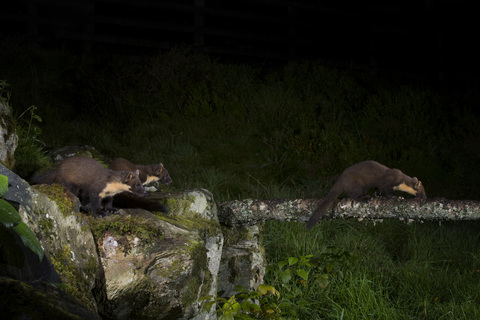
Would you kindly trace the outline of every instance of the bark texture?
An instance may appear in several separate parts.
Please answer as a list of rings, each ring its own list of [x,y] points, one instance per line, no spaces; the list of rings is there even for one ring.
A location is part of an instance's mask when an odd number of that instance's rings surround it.
[[[423,220],[469,220],[480,219],[480,201],[436,199],[423,200],[419,199],[406,199],[398,198],[390,199],[378,197],[365,202],[361,202],[346,198],[333,205],[325,214],[323,219],[342,218],[376,219],[393,218],[404,220],[416,219]],[[228,226],[253,225],[268,220],[299,221],[307,221],[310,216],[322,199],[264,200],[249,199],[225,202],[218,204],[219,218],[221,223]]]

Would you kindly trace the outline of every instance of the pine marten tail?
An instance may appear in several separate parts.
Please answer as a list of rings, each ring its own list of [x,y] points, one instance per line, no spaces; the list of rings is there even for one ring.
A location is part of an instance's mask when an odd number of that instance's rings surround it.
[[[55,182],[56,176],[56,170],[51,170],[53,171],[46,172],[39,174],[35,175],[31,178],[30,183],[31,185],[46,184],[51,184]]]
[[[342,192],[342,191],[341,187],[337,184],[335,184],[330,191],[319,205],[314,211],[309,219],[307,223],[307,229],[309,229],[317,223],[323,216],[326,210],[335,202]]]

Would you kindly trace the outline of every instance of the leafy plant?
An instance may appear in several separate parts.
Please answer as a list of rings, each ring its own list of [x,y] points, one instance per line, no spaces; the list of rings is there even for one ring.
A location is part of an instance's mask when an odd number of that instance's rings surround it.
[[[9,203],[5,199],[0,199],[0,223],[7,228],[13,230],[19,235],[25,246],[32,250],[36,254],[38,255],[40,261],[42,261],[44,254],[40,244],[37,239],[34,233],[30,230],[26,224],[21,221],[21,218],[16,209]],[[8,177],[0,174],[0,197],[4,198],[8,190]]]
[[[219,297],[215,298],[211,295],[201,298],[200,301],[207,301],[204,306],[205,310],[210,311],[213,305],[217,304],[218,308],[216,312],[219,315],[218,320],[243,319],[281,319],[280,315],[282,314],[279,303],[280,295],[278,291],[272,286],[263,284],[258,286],[257,290],[244,290],[242,286],[237,286],[235,291],[239,292],[228,299]]]
[[[42,122],[42,118],[36,113],[38,107],[32,105],[17,117],[17,133],[19,137],[19,142],[15,154],[17,160],[15,170],[22,176],[27,177],[34,172],[48,164],[48,159],[43,148],[45,144],[38,138],[42,132],[38,124]]]
[[[288,258],[268,267],[266,279],[272,279],[272,285],[266,284],[259,285],[256,290],[245,290],[239,285],[236,289],[238,293],[227,299],[220,297],[207,296],[199,300],[206,301],[204,308],[209,312],[214,304],[218,305],[216,312],[219,316],[219,320],[226,319],[282,319],[286,317],[290,319],[299,319],[296,309],[310,304],[304,297],[310,291],[324,290],[329,284],[330,279],[334,274],[342,275],[339,268],[349,256],[348,252],[331,248],[318,257],[310,255]]]
[[[48,160],[43,149],[44,143],[38,138],[42,132],[38,124],[42,122],[42,118],[36,113],[37,107],[32,105],[15,118],[14,122],[16,126],[18,138],[18,145],[15,151],[15,156],[16,160],[15,171],[25,178],[38,169],[48,164]],[[8,84],[6,80],[0,80],[0,97],[7,109],[11,108],[10,104],[11,92],[7,90]]]

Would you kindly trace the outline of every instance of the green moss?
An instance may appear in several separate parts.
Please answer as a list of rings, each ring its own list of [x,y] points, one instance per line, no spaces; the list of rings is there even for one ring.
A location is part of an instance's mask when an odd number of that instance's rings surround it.
[[[173,198],[168,198],[164,199],[164,202],[171,212],[176,213],[182,212],[184,215],[187,214],[193,214],[194,216],[198,216],[198,214],[191,211],[190,212],[191,206],[191,204],[195,201],[195,197],[187,195],[185,195],[185,196],[177,198],[171,197]]]
[[[183,305],[186,306],[190,305],[200,297],[205,296],[209,294],[210,286],[213,278],[208,268],[204,268],[208,265],[206,249],[204,243],[194,242],[193,244],[192,246],[189,246],[192,259],[194,262],[194,264],[192,272],[191,277],[188,283],[188,289],[186,290],[182,300]],[[199,287],[203,284],[201,291],[199,293]]]
[[[220,233],[221,227],[219,223],[215,221],[205,219],[197,217],[174,216],[170,215],[155,214],[158,218],[164,221],[181,228],[191,231],[200,230],[206,233],[206,235],[211,236],[216,235]]]
[[[125,216],[113,215],[104,219],[100,219],[89,216],[85,216],[85,220],[90,226],[95,238],[98,239],[102,238],[106,232],[112,232],[116,235],[120,235],[124,236],[131,235],[135,235],[145,243],[150,244],[155,240],[163,239],[164,235],[160,229],[150,222],[138,217],[133,217],[130,215]]]
[[[64,217],[66,217],[74,213],[73,206],[74,208],[74,202],[77,199],[72,194],[67,192],[61,185],[57,184],[53,184],[51,185],[39,185],[33,186],[38,190],[45,194],[52,200],[56,203],[61,212]]]
[[[43,236],[50,241],[53,241],[54,237],[55,239],[55,234],[53,231],[54,226],[53,224],[53,220],[49,218],[43,218],[39,221],[39,225]]]
[[[237,244],[239,241],[243,241],[251,239],[253,237],[258,237],[257,241],[262,244],[263,238],[262,240],[263,235],[264,223],[258,225],[258,232],[252,232],[252,228],[247,226],[240,226],[233,228],[222,226],[222,232],[224,236],[225,241],[224,246],[229,246]]]
[[[70,246],[66,245],[49,257],[55,269],[62,279],[63,283],[64,283],[66,292],[94,312],[95,308],[92,301],[88,295],[88,291],[84,291],[89,287],[86,278],[82,277],[80,270],[77,270],[72,260],[72,255]],[[91,259],[86,269],[81,271],[93,276],[95,275],[96,268],[96,264],[92,256],[93,264]]]

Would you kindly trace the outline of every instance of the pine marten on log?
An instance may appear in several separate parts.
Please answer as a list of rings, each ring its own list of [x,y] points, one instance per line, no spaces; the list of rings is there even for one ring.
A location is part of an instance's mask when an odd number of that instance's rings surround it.
[[[324,199],[312,214],[307,223],[307,229],[312,227],[321,219],[325,212],[336,200],[343,193],[354,199],[360,200],[366,193],[369,189],[374,188],[380,193],[388,197],[393,196],[395,191],[400,191],[408,193],[419,198],[426,199],[426,195],[425,190],[421,182],[416,177],[412,178],[406,175],[397,169],[392,169],[374,161],[363,161],[345,169]]]

